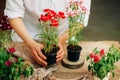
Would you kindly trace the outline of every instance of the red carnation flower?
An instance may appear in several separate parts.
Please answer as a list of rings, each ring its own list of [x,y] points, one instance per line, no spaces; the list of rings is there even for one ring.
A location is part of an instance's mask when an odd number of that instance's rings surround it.
[[[104,49],[100,50],[100,56],[104,56],[105,54]]]
[[[90,58],[94,58],[95,53],[94,55],[93,51],[91,54],[90,52]]]
[[[49,17],[44,15],[41,15],[40,17],[40,21],[44,21],[45,22],[49,20]]]
[[[59,17],[63,19],[66,17],[64,13],[63,12],[59,12],[58,14],[58,18]]]
[[[95,54],[94,57],[94,62],[97,63],[101,60],[101,56],[97,54]]]
[[[51,11],[49,10],[51,9],[45,9],[42,11],[47,12]]]
[[[9,53],[14,53],[16,50],[14,47],[13,48],[9,48]]]
[[[11,67],[12,63],[10,60],[6,60],[8,61],[5,61],[5,65],[9,67],[10,65]]]
[[[58,14],[54,11],[52,9],[50,13],[52,17],[56,17],[56,14]]]
[[[44,12],[46,12],[46,14],[51,15],[49,16],[54,17],[56,14],[56,12],[50,9],[44,9]]]
[[[51,21],[51,25],[55,27],[59,26],[58,25],[58,20],[54,19],[52,20]]]

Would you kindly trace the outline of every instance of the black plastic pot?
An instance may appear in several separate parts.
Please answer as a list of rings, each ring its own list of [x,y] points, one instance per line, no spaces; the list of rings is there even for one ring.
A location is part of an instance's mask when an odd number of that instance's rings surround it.
[[[68,56],[67,56],[69,61],[75,62],[79,60],[80,55],[82,48],[82,47],[78,45],[73,47],[73,46],[68,45],[67,48],[67,52]]]
[[[49,53],[45,53],[44,50],[42,50],[43,54],[47,57],[46,62],[47,62],[47,66],[49,66],[56,63],[56,57],[58,50],[58,48],[53,48],[51,52]]]

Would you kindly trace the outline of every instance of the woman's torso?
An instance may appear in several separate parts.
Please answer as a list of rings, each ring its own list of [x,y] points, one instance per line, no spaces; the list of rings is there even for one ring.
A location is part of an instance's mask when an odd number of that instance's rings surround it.
[[[38,20],[40,16],[40,14],[42,14],[44,9],[48,9],[46,8],[52,9],[56,11],[64,11],[67,4],[67,0],[23,0],[25,11],[23,21],[24,22],[27,29],[29,33],[32,37],[32,38],[37,39],[35,36],[37,33],[38,35],[37,23],[38,25]],[[62,21],[62,23],[58,28],[59,34],[63,33],[66,29],[68,26],[67,21],[66,19]],[[15,41],[22,41],[16,33],[15,32],[13,39]]]

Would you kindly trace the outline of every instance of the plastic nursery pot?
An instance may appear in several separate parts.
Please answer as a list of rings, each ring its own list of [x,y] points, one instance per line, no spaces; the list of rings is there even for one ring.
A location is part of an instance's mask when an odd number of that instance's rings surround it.
[[[68,56],[67,56],[69,61],[75,62],[79,60],[80,56],[80,55],[82,48],[81,46],[77,45],[73,47],[69,45],[67,47],[67,52]]]
[[[46,58],[47,66],[48,66],[52,65],[56,63],[56,57],[58,50],[58,48],[56,47],[52,49],[49,53],[45,53],[44,49],[43,48],[42,53],[46,56],[47,60]]]

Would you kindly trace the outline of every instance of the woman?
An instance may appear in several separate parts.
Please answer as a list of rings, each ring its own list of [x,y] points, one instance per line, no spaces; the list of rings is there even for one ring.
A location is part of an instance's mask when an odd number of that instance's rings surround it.
[[[5,16],[6,14],[9,18],[9,22],[15,31],[16,32],[13,37],[13,41],[24,41],[25,43],[30,49],[32,53],[31,54],[36,61],[38,63],[42,65],[44,65],[46,66],[47,64],[45,60],[46,60],[46,58],[41,52],[42,47],[43,49],[43,45],[39,43],[36,42],[37,38],[35,38],[35,34],[36,35],[38,31],[37,27],[39,15],[41,14],[44,9],[48,8],[52,9],[56,11],[64,11],[66,7],[68,2],[70,1],[68,0],[6,0],[6,7],[4,13],[5,11]],[[59,35],[60,39],[59,46],[60,49],[57,54],[57,62],[61,60],[63,58],[64,54],[63,48],[62,47],[61,42],[62,40],[67,38],[65,33],[64,33],[68,26],[68,24],[67,19],[63,22],[64,23],[60,25],[58,29],[59,31]],[[89,17],[90,3],[92,1],[88,0],[83,0],[84,2],[84,6],[86,6],[88,10],[88,13],[86,15],[85,24],[83,25],[87,26],[88,18]]]

